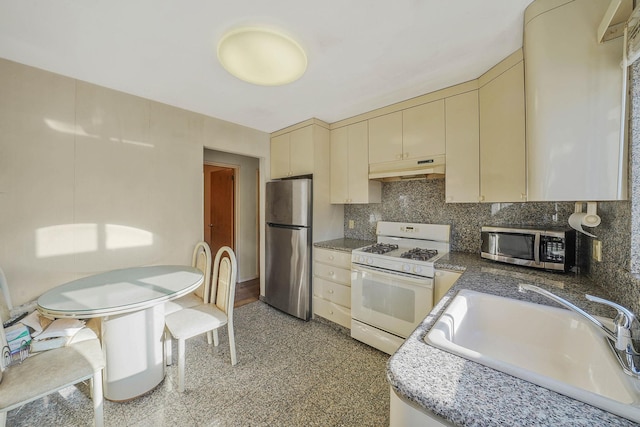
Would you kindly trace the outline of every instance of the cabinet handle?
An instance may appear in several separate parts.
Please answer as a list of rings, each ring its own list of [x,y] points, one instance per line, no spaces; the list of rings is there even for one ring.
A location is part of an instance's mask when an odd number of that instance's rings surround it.
[[[332,256],[331,254],[328,258],[330,259],[328,260],[333,260],[334,258],[333,254]]]
[[[407,152],[408,153],[404,153],[404,158],[408,158],[409,157],[409,153]]]
[[[402,159],[402,153],[396,155],[396,159]]]
[[[485,199],[485,195],[484,197],[483,195],[479,197],[479,201],[484,201]]]
[[[333,290],[329,290],[328,292],[329,294],[333,294],[335,292]]]
[[[330,310],[329,312],[332,316],[334,314],[333,310]]]
[[[525,193],[521,193],[520,196],[521,200],[526,200],[527,198]]]
[[[333,276],[335,274],[333,273],[335,272],[331,271],[330,270],[329,275]]]

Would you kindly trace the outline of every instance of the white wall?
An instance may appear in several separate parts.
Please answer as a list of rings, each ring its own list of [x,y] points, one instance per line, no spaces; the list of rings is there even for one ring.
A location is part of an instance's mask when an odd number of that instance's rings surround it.
[[[235,212],[236,220],[236,237],[235,248],[238,264],[238,282],[254,279],[259,276],[258,265],[258,249],[259,245],[257,221],[257,205],[256,198],[257,194],[256,173],[259,167],[259,160],[255,158],[205,149],[204,154],[204,162],[229,165],[238,168],[236,179],[236,208]]]
[[[202,175],[203,147],[233,152],[260,158],[261,176],[268,176],[269,135],[262,132],[4,60],[0,59],[0,215],[0,265],[6,273],[14,306],[32,300],[48,289],[75,278],[110,269],[137,265],[171,263],[189,264],[193,244],[202,239],[203,203]],[[264,260],[264,248],[261,242],[261,256]],[[261,225],[265,222],[261,208]]]

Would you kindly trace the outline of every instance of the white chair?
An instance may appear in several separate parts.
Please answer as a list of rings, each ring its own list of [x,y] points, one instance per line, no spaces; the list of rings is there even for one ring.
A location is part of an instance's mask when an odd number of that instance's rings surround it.
[[[203,304],[209,301],[210,297],[212,261],[210,248],[206,242],[200,242],[195,245],[192,257],[192,267],[197,268],[203,272],[204,276],[203,284],[192,293],[184,296],[175,300],[169,301],[164,304],[164,310],[165,316],[183,309]],[[165,365],[171,365],[172,359],[172,344],[170,332],[165,331],[164,341],[165,349]],[[208,333],[208,340],[211,344],[212,336]]]
[[[196,306],[205,303],[209,300],[210,285],[212,265],[212,257],[209,245],[205,242],[200,242],[195,245],[192,257],[192,267],[196,268],[203,272],[204,276],[203,284],[192,293],[184,296],[175,300],[169,301],[165,303],[164,308],[165,315],[167,315],[185,308]]]
[[[168,315],[165,319],[166,327],[173,337],[178,340],[178,369],[179,391],[184,391],[185,386],[185,340],[213,330],[214,346],[219,344],[217,329],[227,324],[232,366],[237,364],[233,323],[233,309],[237,270],[237,264],[235,255],[232,249],[225,246],[218,251],[215,258],[211,289],[211,298],[209,303],[183,309]],[[222,257],[226,253],[228,257]]]
[[[70,386],[86,380],[90,380],[94,411],[94,426],[99,427],[104,426],[103,415],[103,404],[102,373],[105,363],[100,343],[95,333],[88,329],[83,329],[74,339],[73,344],[33,355],[22,362],[4,369],[0,386],[0,427],[6,426],[7,412],[32,401],[36,400]],[[7,286],[2,270],[0,268],[0,286],[7,306],[11,311],[12,307]],[[0,347],[6,344],[6,338],[0,320]]]

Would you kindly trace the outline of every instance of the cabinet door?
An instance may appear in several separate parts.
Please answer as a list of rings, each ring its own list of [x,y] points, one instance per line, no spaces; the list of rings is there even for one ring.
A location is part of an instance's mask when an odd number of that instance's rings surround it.
[[[400,160],[403,152],[402,145],[402,111],[392,113],[368,120],[369,128],[369,163],[372,164]]]
[[[349,181],[348,175],[349,171],[349,148],[348,127],[342,127],[331,131],[330,135],[331,143],[331,151],[330,155],[331,160],[330,167],[331,168],[330,181],[331,203],[337,204],[348,203],[349,193],[348,189]]]
[[[436,101],[410,108],[403,111],[403,159],[414,159],[445,154],[445,109],[444,100]]]
[[[446,108],[446,172],[445,176],[446,192],[446,202],[478,202],[480,185],[479,156],[479,117],[478,90],[473,91],[450,97],[445,100]]]
[[[369,203],[368,154],[368,123],[365,121],[348,126],[348,137],[349,141],[348,148],[348,171],[349,203]]]
[[[490,202],[505,202],[526,201],[525,153],[524,70],[523,62],[521,61],[479,89],[480,115],[480,177],[481,201]]]
[[[436,305],[449,290],[460,277],[461,273],[445,270],[439,270],[435,270],[434,285],[434,305]]]
[[[271,138],[270,157],[270,171],[271,179],[283,178],[289,176],[290,172],[290,149],[289,151],[290,134],[288,133]]]
[[[290,134],[290,171],[292,176],[306,175],[314,173],[314,133],[313,126],[311,125],[292,131]]]

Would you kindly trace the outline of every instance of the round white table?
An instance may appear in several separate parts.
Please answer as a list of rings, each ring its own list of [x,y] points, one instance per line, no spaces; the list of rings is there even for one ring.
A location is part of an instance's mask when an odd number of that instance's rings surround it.
[[[204,277],[200,270],[186,266],[149,266],[121,269],[98,274],[66,283],[44,293],[38,300],[38,310],[44,315],[50,317],[101,318],[101,329],[100,333],[106,364],[103,381],[105,399],[118,401],[132,399],[152,389],[163,380],[165,372],[163,337],[164,327],[164,302],[180,297],[194,291],[202,284]]]

